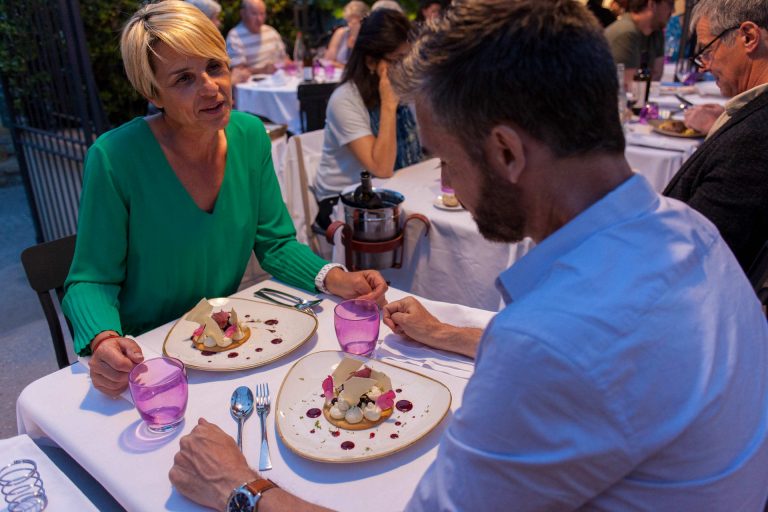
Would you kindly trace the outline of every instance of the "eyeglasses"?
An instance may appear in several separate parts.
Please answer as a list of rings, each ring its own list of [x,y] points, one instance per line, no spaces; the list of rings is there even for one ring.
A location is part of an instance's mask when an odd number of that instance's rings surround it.
[[[740,28],[741,24],[726,29],[719,33],[713,40],[697,51],[694,56],[690,57],[690,62],[698,68],[703,68],[711,61],[712,45],[729,32]]]

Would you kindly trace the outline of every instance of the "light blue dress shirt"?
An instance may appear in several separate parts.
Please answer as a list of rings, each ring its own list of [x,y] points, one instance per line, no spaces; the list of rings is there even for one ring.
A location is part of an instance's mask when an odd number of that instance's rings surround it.
[[[478,510],[703,511],[761,511],[768,493],[768,327],[748,281],[714,226],[698,213],[677,201],[656,195],[643,177],[635,175],[546,239],[498,278],[508,305],[491,322],[480,343],[475,373],[466,387],[461,406],[442,439],[437,459],[429,468],[408,505],[410,511]]]

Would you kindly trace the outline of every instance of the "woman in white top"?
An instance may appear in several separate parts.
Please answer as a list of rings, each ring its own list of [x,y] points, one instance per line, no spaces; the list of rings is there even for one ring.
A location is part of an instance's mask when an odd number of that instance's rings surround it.
[[[343,13],[343,17],[348,26],[340,28],[333,33],[324,57],[338,67],[342,67],[347,63],[359,32],[362,19],[369,14],[370,10],[368,6],[363,2],[359,0],[353,0],[344,7]]]
[[[367,169],[374,177],[390,178],[397,169],[417,163],[422,159],[422,152],[417,133],[415,118],[408,106],[400,104],[388,78],[388,65],[401,59],[408,50],[408,40],[411,24],[402,13],[387,8],[373,12],[363,20],[357,40],[342,78],[341,84],[333,93],[328,104],[323,150],[314,185],[314,190],[320,210],[315,223],[324,230],[330,223],[330,215],[341,190],[360,181],[360,172]]]

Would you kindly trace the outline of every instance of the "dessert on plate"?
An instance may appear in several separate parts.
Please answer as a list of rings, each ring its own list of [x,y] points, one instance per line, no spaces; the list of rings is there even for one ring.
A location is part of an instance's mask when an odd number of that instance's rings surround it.
[[[220,352],[230,350],[240,346],[247,341],[251,333],[250,328],[238,321],[238,316],[233,307],[230,311],[221,310],[214,312],[213,307],[206,298],[202,298],[192,310],[185,315],[185,319],[198,324],[198,328],[193,333],[191,337],[194,347],[201,351]]]
[[[325,399],[323,414],[329,422],[340,429],[353,430],[363,430],[377,426],[391,416],[396,395],[392,387],[390,379],[386,374],[364,366],[363,362],[353,358],[344,358],[339,364],[333,373],[323,381],[322,386]]]

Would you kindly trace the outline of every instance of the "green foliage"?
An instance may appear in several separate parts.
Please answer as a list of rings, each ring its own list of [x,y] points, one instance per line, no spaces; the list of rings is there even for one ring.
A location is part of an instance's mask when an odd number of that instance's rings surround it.
[[[94,74],[100,97],[110,124],[116,126],[135,117],[146,113],[147,101],[134,90],[125,76],[119,50],[119,39],[122,26],[143,2],[139,0],[80,0],[81,15]]]

